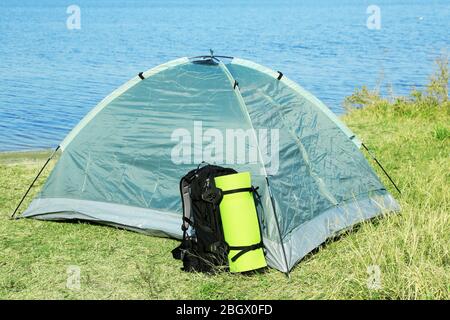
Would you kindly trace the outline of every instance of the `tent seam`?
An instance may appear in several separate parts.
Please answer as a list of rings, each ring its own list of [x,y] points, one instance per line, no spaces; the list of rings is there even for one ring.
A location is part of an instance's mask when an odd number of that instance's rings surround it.
[[[244,110],[246,114],[253,133],[256,145],[263,170],[263,173],[265,177],[270,200],[272,205],[273,214],[276,221],[277,228],[280,240],[280,244],[282,248],[283,255],[286,268],[286,273],[289,278],[289,271],[290,271],[285,249],[278,218],[276,212],[275,205],[270,188],[267,172],[265,166],[257,138],[256,134],[248,109],[242,96],[240,93],[238,82],[234,78],[226,66],[220,60],[219,65],[224,72],[227,77],[233,85],[233,91],[237,98],[239,103]]]

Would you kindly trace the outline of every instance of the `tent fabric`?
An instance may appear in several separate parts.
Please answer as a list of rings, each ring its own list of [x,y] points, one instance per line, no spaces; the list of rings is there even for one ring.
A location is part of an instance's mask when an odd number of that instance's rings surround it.
[[[383,185],[359,150],[360,140],[321,102],[285,76],[278,79],[279,73],[246,60],[234,58],[226,62],[211,60],[181,58],[154,68],[135,77],[107,97],[84,118],[69,134],[60,145],[62,154],[41,191],[22,216],[46,220],[83,220],[121,227],[152,235],[182,238],[181,221],[182,211],[178,179],[202,161],[232,167],[239,171],[249,171],[261,195],[258,211],[269,266],[284,272],[289,271],[298,261],[332,235],[354,224],[387,211],[399,211],[399,206]]]

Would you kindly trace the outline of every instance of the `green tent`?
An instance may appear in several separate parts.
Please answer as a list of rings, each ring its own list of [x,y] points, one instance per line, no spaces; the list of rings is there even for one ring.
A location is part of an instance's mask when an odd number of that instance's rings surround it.
[[[364,220],[379,215],[384,211],[397,211],[400,207],[383,185],[360,151],[361,141],[320,101],[281,73],[243,59],[224,57],[203,56],[174,60],[139,74],[113,92],[88,113],[60,144],[61,156],[40,193],[32,202],[22,216],[45,220],[83,220],[121,227],[151,235],[181,238],[181,208],[179,181],[183,175],[203,161],[251,172],[253,184],[258,187],[261,198],[258,210],[268,265],[286,273],[304,256],[339,231]]]

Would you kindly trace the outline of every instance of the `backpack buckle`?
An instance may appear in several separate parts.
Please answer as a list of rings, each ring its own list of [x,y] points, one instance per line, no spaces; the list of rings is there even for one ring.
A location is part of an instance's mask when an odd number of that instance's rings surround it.
[[[202,200],[216,205],[220,203],[223,197],[223,194],[221,189],[216,187],[214,182],[211,183],[211,180],[208,178],[203,188],[203,191],[201,195]]]
[[[208,247],[208,251],[214,253],[220,252],[220,249],[223,249],[224,245],[224,243],[220,241],[215,241],[217,242],[211,243]],[[225,252],[227,251],[225,248]]]
[[[217,188],[213,188],[215,189],[207,189],[203,192],[201,198],[205,201],[216,205],[220,203],[223,197],[222,190]]]

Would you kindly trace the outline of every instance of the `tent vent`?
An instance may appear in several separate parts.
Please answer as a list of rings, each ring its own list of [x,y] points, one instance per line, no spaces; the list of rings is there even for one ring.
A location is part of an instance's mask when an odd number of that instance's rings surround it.
[[[140,72],[138,75],[140,79],[144,80],[145,79],[143,75],[143,72]]]
[[[277,80],[281,80],[282,76],[283,78],[283,73],[279,71],[277,71],[279,75],[278,74]]]
[[[218,63],[211,58],[202,58],[201,60],[197,60],[191,61],[195,64],[208,65],[218,65]]]

